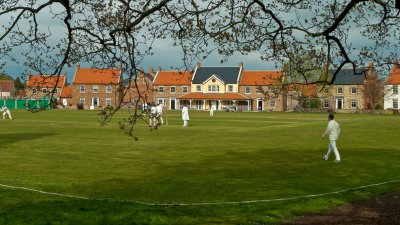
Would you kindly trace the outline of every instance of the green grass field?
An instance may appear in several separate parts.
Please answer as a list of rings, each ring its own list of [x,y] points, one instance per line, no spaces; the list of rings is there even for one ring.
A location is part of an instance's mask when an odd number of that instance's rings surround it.
[[[328,140],[320,138],[327,124],[327,114],[269,113],[246,112],[241,113],[215,112],[215,117],[209,117],[207,112],[191,110],[189,128],[181,128],[180,111],[167,112],[168,126],[163,126],[159,130],[150,132],[145,123],[141,122],[136,128],[137,142],[119,131],[118,122],[127,116],[127,112],[119,112],[107,126],[101,128],[97,121],[97,111],[47,111],[36,113],[13,110],[14,120],[0,120],[0,224],[276,224],[281,220],[313,212],[319,212],[350,202],[400,190],[400,152],[399,147],[400,117],[388,115],[371,115],[337,114],[336,119],[340,123],[342,132],[338,145],[342,158],[342,163],[333,163],[333,155],[329,161],[321,160],[328,147]],[[47,193],[56,193],[69,196],[52,195]]]

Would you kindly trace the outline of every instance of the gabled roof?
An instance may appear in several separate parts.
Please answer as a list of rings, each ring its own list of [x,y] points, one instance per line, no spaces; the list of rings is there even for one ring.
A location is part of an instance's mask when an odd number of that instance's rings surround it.
[[[337,75],[335,80],[333,84],[336,85],[361,85],[364,83],[365,77],[365,73],[362,73],[364,70],[366,73],[367,69],[367,68],[359,68],[361,69],[356,69],[356,73],[358,74],[355,74],[353,69],[341,69]],[[331,74],[335,73],[333,72],[335,71],[330,71]]]
[[[0,80],[0,91],[3,92],[11,92],[11,91],[14,87],[14,82],[11,80]]]
[[[317,85],[315,84],[293,84],[288,86],[290,90],[296,90],[294,91],[300,92],[303,97],[317,97],[318,93],[317,89]]]
[[[121,74],[121,70],[117,68],[107,68],[103,69],[91,68],[80,68],[76,71],[74,79],[73,84],[105,84],[103,85],[112,84],[118,84],[120,81]]]
[[[27,83],[28,88],[29,87],[40,87],[53,88],[56,86],[57,88],[61,88],[65,85],[66,77],[63,75],[29,75]]]
[[[238,93],[204,93],[193,92],[177,98],[180,99],[203,99],[211,100],[209,99],[218,100],[247,100],[251,99],[247,97]]]
[[[258,71],[244,70],[242,73],[241,82],[240,80],[240,85],[254,86],[267,85],[271,85],[275,84],[281,80],[282,76],[282,72],[280,71]]]
[[[395,64],[395,65],[392,70],[387,81],[387,84],[400,84],[400,64]]]
[[[191,83],[192,76],[192,72],[186,71],[158,71],[154,79],[153,85],[159,86],[160,85],[190,85]]]
[[[237,83],[240,71],[240,67],[239,66],[237,67],[199,67],[195,72],[192,82],[196,84],[201,84],[211,77],[213,75],[217,75],[224,83],[229,84],[233,84]]]
[[[67,86],[63,88],[61,93],[60,98],[72,98],[72,86]]]

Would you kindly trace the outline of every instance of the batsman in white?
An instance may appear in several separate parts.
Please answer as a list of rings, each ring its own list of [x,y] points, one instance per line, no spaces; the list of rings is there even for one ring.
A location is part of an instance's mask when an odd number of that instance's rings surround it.
[[[13,119],[12,118],[10,111],[6,106],[7,105],[3,105],[1,111],[2,109],[3,115],[3,120],[4,120],[6,115],[8,115],[9,119]]]

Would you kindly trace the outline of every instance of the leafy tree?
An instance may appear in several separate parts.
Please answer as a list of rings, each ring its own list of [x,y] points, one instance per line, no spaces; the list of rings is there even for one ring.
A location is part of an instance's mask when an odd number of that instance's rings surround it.
[[[14,81],[14,85],[17,90],[24,90],[26,87],[25,82],[24,84],[18,76]]]

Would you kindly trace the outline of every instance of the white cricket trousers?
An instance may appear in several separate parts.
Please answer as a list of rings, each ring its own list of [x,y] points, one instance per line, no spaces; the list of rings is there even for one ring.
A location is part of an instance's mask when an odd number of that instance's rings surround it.
[[[329,157],[329,156],[331,153],[333,151],[335,155],[336,159],[336,160],[340,161],[341,160],[340,155],[336,146],[336,141],[334,140],[330,140],[330,141],[327,153],[325,157],[327,160]]]
[[[4,120],[6,115],[8,115],[9,119],[12,119],[11,113],[9,111],[5,111],[4,113],[3,111],[3,120]]]

